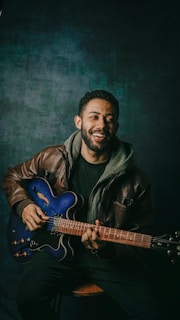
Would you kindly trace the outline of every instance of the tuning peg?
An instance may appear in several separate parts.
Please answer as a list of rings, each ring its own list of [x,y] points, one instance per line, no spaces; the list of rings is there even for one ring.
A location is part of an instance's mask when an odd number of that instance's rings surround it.
[[[168,256],[172,256],[173,253],[172,250],[167,250],[167,254]]]
[[[175,264],[176,263],[175,259],[172,259],[170,260],[172,264]]]
[[[175,236],[177,239],[180,238],[180,231],[176,231],[175,234]]]

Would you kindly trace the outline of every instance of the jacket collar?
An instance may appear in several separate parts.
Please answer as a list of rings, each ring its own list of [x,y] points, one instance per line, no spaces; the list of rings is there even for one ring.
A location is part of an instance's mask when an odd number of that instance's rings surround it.
[[[129,169],[134,163],[134,149],[132,145],[132,144],[125,142],[121,140],[117,137],[115,137],[112,148],[111,156],[104,173],[101,178],[103,180],[105,177],[113,175],[123,171],[126,171],[128,167]],[[80,153],[82,140],[80,130],[77,130],[66,140],[64,144],[68,155],[68,158],[71,169],[72,167],[74,162],[78,157]]]

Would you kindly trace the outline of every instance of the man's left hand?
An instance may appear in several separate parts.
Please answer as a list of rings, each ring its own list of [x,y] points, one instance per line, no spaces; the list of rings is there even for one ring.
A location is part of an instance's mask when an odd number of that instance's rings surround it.
[[[99,235],[99,228],[98,228],[101,224],[99,220],[96,220],[95,222],[95,226],[97,226],[97,229],[96,227],[92,229],[93,228],[87,228],[86,232],[82,235],[81,241],[85,247],[86,249],[93,250],[98,250],[104,246],[104,242],[101,239]]]

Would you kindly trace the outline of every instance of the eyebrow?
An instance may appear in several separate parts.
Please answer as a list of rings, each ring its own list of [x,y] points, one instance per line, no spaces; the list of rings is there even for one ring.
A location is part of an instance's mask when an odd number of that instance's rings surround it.
[[[95,111],[91,111],[87,114],[95,113],[96,114],[100,114],[100,112]],[[111,113],[107,113],[106,116],[115,116],[115,114]]]

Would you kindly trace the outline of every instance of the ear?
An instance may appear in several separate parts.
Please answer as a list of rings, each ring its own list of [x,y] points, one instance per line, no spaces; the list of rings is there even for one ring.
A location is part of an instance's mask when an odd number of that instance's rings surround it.
[[[74,118],[74,121],[76,128],[80,130],[81,128],[82,120],[80,116],[76,115]]]

